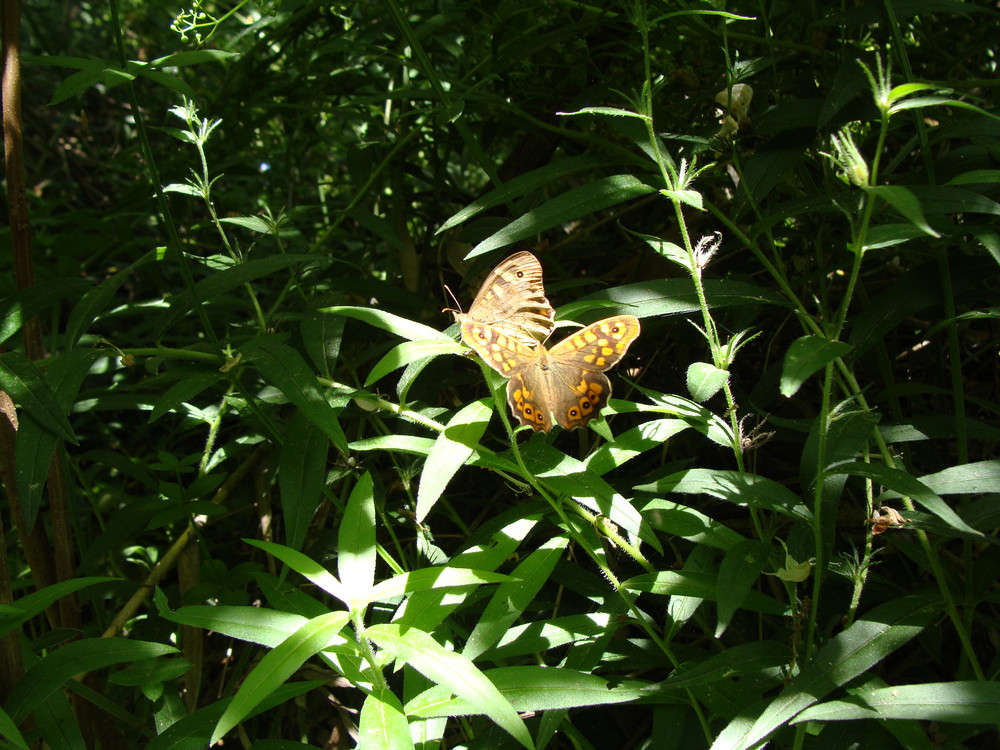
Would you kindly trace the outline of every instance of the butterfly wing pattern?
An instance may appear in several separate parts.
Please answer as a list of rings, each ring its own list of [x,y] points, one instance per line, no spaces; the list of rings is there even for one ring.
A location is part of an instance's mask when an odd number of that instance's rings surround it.
[[[530,426],[533,430],[548,432],[554,421],[566,430],[584,426],[596,417],[611,396],[611,383],[604,373],[620,361],[640,332],[639,319],[630,315],[621,315],[599,321],[572,334],[549,350],[540,345],[526,363],[523,356],[500,356],[498,371],[509,377],[507,392],[509,405],[521,424]]]
[[[474,330],[477,326],[490,327],[528,347],[533,347],[550,335],[554,327],[554,310],[544,294],[543,271],[540,263],[532,253],[523,250],[508,257],[490,272],[467,313],[456,313],[455,318],[460,324],[464,342],[478,351],[477,344],[473,342]]]
[[[530,252],[519,252],[502,261],[488,276],[467,313],[456,313],[463,341],[477,353],[487,365],[509,380],[507,389],[508,403],[520,423],[538,431],[549,432],[555,423],[568,430],[584,426],[596,417],[611,396],[611,383],[604,373],[620,361],[640,332],[639,319],[629,314],[604,319],[575,332],[548,350],[542,343],[554,330],[554,311],[544,294],[542,266]]]

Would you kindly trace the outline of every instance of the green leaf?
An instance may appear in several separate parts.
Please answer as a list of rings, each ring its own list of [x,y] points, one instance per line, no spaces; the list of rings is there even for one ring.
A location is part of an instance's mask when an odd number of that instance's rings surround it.
[[[936,308],[943,303],[940,265],[935,261],[930,261],[906,273],[874,297],[866,304],[863,315],[855,316],[848,340],[854,347],[851,357],[852,361],[874,346],[882,346],[887,335],[909,318],[929,308]],[[991,259],[968,259],[952,268],[949,295],[959,298],[970,293],[977,294],[984,277],[993,273],[998,264]]]
[[[275,557],[328,593],[346,604],[350,608],[353,604],[346,589],[331,573],[307,556],[295,550],[270,542],[245,539],[246,543],[259,548]]]
[[[285,529],[286,544],[293,549],[301,550],[311,521],[322,500],[322,494],[325,483],[330,442],[325,433],[302,412],[297,412],[288,424],[280,450],[278,473],[278,483]]]
[[[54,435],[73,444],[78,443],[66,415],[68,408],[64,409],[47,383],[35,366],[25,355],[17,351],[0,354],[0,388],[7,391],[16,405],[27,413],[43,427]]]
[[[11,605],[7,605],[9,609],[0,613],[0,638],[4,637],[28,620],[40,614],[53,603],[65,596],[93,585],[119,580],[111,577],[85,577],[71,579],[51,585],[21,597]]]
[[[933,106],[945,106],[996,119],[994,113],[976,106],[971,103],[943,96],[927,96],[907,100],[894,104],[890,109],[891,114],[910,109],[918,109]],[[952,7],[963,9],[968,6],[964,3],[960,3]]]
[[[924,83],[908,83],[893,87],[889,93],[887,100],[890,104],[894,105],[898,104],[901,99],[912,94],[921,91],[932,90],[936,87],[932,84]]]
[[[232,290],[259,278],[264,278],[296,264],[308,262],[313,263],[327,262],[317,256],[306,254],[285,254],[247,261],[223,270],[215,272],[195,285],[194,292],[186,289],[175,297],[156,323],[153,334],[156,340],[161,339],[170,327],[198,304],[203,304]]]
[[[651,483],[634,487],[636,491],[659,494],[677,493],[697,495],[707,495],[739,505],[773,510],[811,523],[812,514],[799,497],[782,485],[767,478],[752,474],[726,470],[702,469],[691,469],[675,473]]]
[[[511,576],[461,567],[446,566],[425,568],[397,575],[379,583],[364,593],[364,598],[354,605],[363,605],[376,601],[390,601],[404,595],[420,592],[479,586],[483,584],[500,583],[510,580]]]
[[[613,442],[602,443],[586,460],[587,468],[596,474],[602,476],[615,469],[620,467],[633,458],[651,450],[661,450],[667,440],[690,427],[689,423],[679,419],[667,418],[647,421],[617,436]]]
[[[73,308],[69,315],[66,326],[65,339],[69,347],[75,346],[83,333],[101,313],[108,308],[123,283],[131,277],[136,270],[155,260],[156,256],[155,251],[150,251],[128,266],[87,291]]]
[[[254,339],[243,345],[240,350],[261,372],[267,380],[295,405],[318,427],[328,436],[344,455],[348,453],[347,440],[338,421],[337,412],[327,400],[317,381],[316,375],[297,351],[270,338]]]
[[[694,270],[691,256],[684,248],[674,243],[655,236],[632,231],[629,231],[629,233],[645,241],[647,245],[663,257],[689,272]]]
[[[149,62],[148,66],[153,68],[176,67],[184,67],[211,62],[224,62],[240,58],[240,53],[209,49],[200,49],[170,54]]]
[[[687,665],[673,672],[666,680],[650,688],[646,695],[651,699],[661,692],[668,699],[692,688],[715,683],[739,675],[741,679],[748,679],[756,675],[786,666],[792,658],[788,645],[769,641],[756,641],[733,646],[694,665]]]
[[[217,724],[209,743],[213,746],[230,730],[247,717],[255,707],[291,676],[306,660],[328,646],[350,620],[347,612],[331,612],[309,620],[283,642],[268,653],[245,679]]]
[[[38,63],[55,67],[77,69],[81,70],[96,69],[100,69],[104,67],[104,62],[91,58],[63,55],[40,55],[32,58],[32,61]]]
[[[640,411],[671,414],[682,420],[716,444],[724,448],[731,449],[735,446],[737,439],[730,423],[710,410],[686,398],[662,393],[634,384],[634,388],[645,395],[651,402],[651,406],[642,405]]]
[[[54,692],[76,675],[116,664],[133,662],[179,652],[171,646],[121,638],[89,638],[66,644],[42,658],[29,668],[11,692],[6,708],[11,717],[19,724]]]
[[[703,362],[695,362],[688,367],[686,381],[688,391],[694,401],[701,403],[707,401],[724,387],[729,379],[729,373],[725,370],[720,369],[709,363]]]
[[[781,381],[781,394],[786,397],[792,397],[811,375],[839,357],[845,356],[852,348],[849,344],[816,336],[804,336],[793,342],[789,347],[784,358]]]
[[[539,522],[541,516],[531,516],[518,519],[499,530],[482,546],[474,546],[453,557],[449,566],[449,570],[470,572],[483,577],[507,561],[525,540]],[[405,627],[411,626],[427,631],[437,628],[464,599],[453,596],[445,589],[425,586],[423,590],[415,589],[413,594],[405,600],[396,612],[395,621]],[[490,574],[495,582],[502,582],[509,577]],[[390,582],[381,582],[376,588],[380,589]],[[452,579],[458,574],[448,572]]]
[[[738,197],[728,209],[729,216],[740,217],[747,209],[748,201],[757,206],[763,205],[766,198],[776,186],[782,184],[789,172],[801,165],[806,145],[787,141],[783,143],[775,143],[769,148],[757,150],[744,164],[740,181],[742,190],[747,197]],[[782,221],[786,217],[782,214]]]
[[[347,306],[334,306],[320,309],[318,312],[344,316],[360,320],[394,334],[412,341],[431,340],[437,340],[454,342],[447,334],[430,327],[378,309]]]
[[[650,501],[642,507],[642,513],[653,528],[666,534],[679,536],[695,543],[708,545],[727,551],[744,538],[721,523],[695,509],[671,500],[658,498]]]
[[[108,70],[103,64],[92,60],[93,66],[70,75],[61,81],[49,102],[49,106],[54,106],[73,96],[81,94],[97,84],[106,81]]]
[[[624,109],[604,106],[592,106],[569,112],[562,111],[555,113],[559,116],[574,116],[584,114],[595,114],[614,117],[624,117],[640,119],[646,121],[650,119],[648,115],[644,115],[633,111]]]
[[[255,216],[243,216],[241,217],[229,217],[221,218],[220,222],[229,224],[262,234],[268,234],[272,231],[269,224],[259,217]]]
[[[982,184],[987,185],[992,185],[1000,183],[1000,170],[992,169],[974,169],[957,175],[948,180],[945,184],[946,186],[965,185],[969,184],[976,185]]]
[[[194,372],[172,386],[157,401],[149,416],[149,422],[151,423],[193,398],[222,379],[223,375],[215,369],[211,371]]]
[[[517,176],[468,205],[445,221],[435,234],[439,234],[467,221],[482,212],[499,205],[508,203],[527,194],[547,187],[554,181],[575,173],[620,164],[620,158],[588,155],[558,159],[551,162],[542,167]]]
[[[435,441],[429,438],[404,435],[389,435],[350,442],[349,446],[350,450],[359,452],[372,451],[378,452],[383,451],[394,451],[406,454],[421,456],[429,455]]]
[[[906,243],[918,237],[922,237],[924,233],[915,227],[909,224],[892,223],[872,226],[866,235],[864,249],[866,250],[887,248]]]
[[[719,567],[719,580],[717,585],[718,607],[718,620],[714,636],[720,639],[728,626],[734,613],[739,609],[749,593],[753,584],[758,578],[770,554],[770,546],[755,539],[745,539],[728,550]]]
[[[1000,713],[1000,684],[993,682],[957,681],[893,686],[870,690],[864,689],[856,691],[853,700],[830,701],[813,706],[797,716],[792,723],[807,721],[834,721],[868,719],[889,720],[909,720],[946,723],[979,724],[995,724]]]
[[[412,750],[414,746],[410,733],[406,714],[397,696],[385,687],[374,687],[365,699],[360,714],[357,750]]]
[[[316,369],[322,377],[330,378],[339,356],[346,320],[321,313],[314,310],[303,312],[300,325],[300,332],[303,343],[304,350]]]
[[[512,627],[502,634],[497,644],[486,652],[484,658],[494,662],[556,649],[571,643],[588,640],[615,630],[629,624],[624,620],[613,620],[607,612],[595,612],[589,614],[573,615],[532,622]]]
[[[453,354],[461,356],[468,351],[463,345],[452,340],[434,339],[430,340],[408,341],[399,344],[387,353],[379,360],[366,377],[364,384],[366,388],[393,371],[416,361],[444,354]]]
[[[902,495],[908,496],[956,530],[979,537],[984,535],[964,522],[941,498],[920,481],[905,471],[876,464],[856,462],[838,464],[830,467],[826,472],[831,475],[846,474],[868,478]]]
[[[661,595],[682,596],[715,601],[719,601],[719,576],[715,574],[690,570],[681,571],[664,571],[636,576],[622,582],[621,586],[625,589]],[[750,589],[741,603],[743,609],[770,614],[780,615],[789,614],[789,605]]]
[[[220,605],[192,605],[173,612],[162,605],[159,610],[160,616],[169,621],[219,633],[240,640],[271,648],[276,647],[308,621],[301,615],[260,607]]]
[[[696,210],[702,211],[705,210],[702,194],[697,191],[691,190],[668,190],[664,189],[659,192],[665,197],[686,205]]]
[[[442,685],[471,706],[474,710],[487,716],[529,750],[533,750],[534,745],[526,727],[511,704],[473,663],[463,656],[443,647],[428,634],[413,627],[403,629],[397,624],[374,625],[366,631],[364,635],[389,652],[398,660],[406,663],[436,683]]]
[[[491,399],[482,399],[466,405],[449,421],[445,431],[438,436],[421,472],[417,493],[416,522],[422,523],[456,473],[476,452],[479,443],[488,425],[493,412]]]
[[[661,547],[656,535],[629,501],[593,471],[588,471],[585,464],[543,443],[535,443],[533,451],[523,453],[524,464],[538,480],[557,493],[573,499],[596,513],[607,517],[610,521],[629,533],[635,535],[659,551]]]
[[[0,736],[2,736],[20,750],[29,750],[29,746],[25,741],[17,726],[6,711],[0,709]]]
[[[346,593],[352,600],[360,601],[369,595],[375,579],[376,551],[376,517],[372,474],[365,472],[352,490],[338,532],[338,574]]]
[[[953,466],[935,473],[921,476],[919,481],[933,492],[943,495],[954,494],[972,494],[995,493],[1000,492],[1000,460],[992,459]]]
[[[715,740],[711,750],[745,750],[755,746],[812,704],[866,671],[917,635],[937,614],[941,605],[936,593],[923,592],[893,600],[876,608],[826,643],[759,716],[742,715],[733,720]]]
[[[196,198],[202,198],[203,194],[202,190],[190,184],[178,183],[172,183],[163,188],[163,193],[185,195]]]
[[[22,413],[15,441],[16,469],[16,480],[25,521],[30,528],[42,503],[43,490],[59,437],[36,420],[29,413]],[[67,414],[71,411],[82,383],[95,361],[104,356],[101,352],[94,350],[72,350],[50,359],[44,374],[45,381],[50,386],[61,413]]]
[[[198,92],[189,84],[181,78],[175,75],[152,69],[145,64],[138,68],[131,63],[129,65],[129,73],[141,78],[152,81],[170,91],[176,92],[184,97],[193,98],[198,96]]]
[[[940,234],[927,223],[921,204],[916,195],[906,188],[896,185],[883,185],[865,188],[867,192],[885,201],[895,208],[901,215],[926,234],[935,237],[940,237]]]
[[[87,280],[78,278],[57,278],[42,282],[26,289],[17,291],[0,301],[0,343],[5,342],[23,327],[25,323],[51,307],[59,305],[66,298],[74,298],[80,295],[84,289],[88,289],[92,286]]]
[[[518,711],[528,712],[612,705],[633,701],[645,697],[650,684],[637,680],[617,680],[612,682],[604,677],[572,669],[532,665],[528,666],[505,667],[489,670],[485,674],[498,690]],[[423,718],[427,717],[477,714],[482,712],[460,698],[450,699],[446,689],[438,687],[426,691],[407,703],[406,710],[409,715]]]
[[[79,719],[70,703],[69,696],[63,691],[56,691],[50,695],[33,710],[32,719],[43,741],[33,743],[32,748],[36,748],[40,745],[55,750],[87,750],[87,745],[80,727]],[[74,686],[74,690],[82,695],[87,692],[86,688]],[[95,700],[95,705],[101,702]]]
[[[556,564],[562,556],[569,539],[556,537],[547,541],[538,549],[533,552],[511,572],[511,581],[503,583],[496,591],[466,641],[462,654],[473,661],[493,646],[507,633],[511,625],[520,617],[539,591],[548,581]]]
[[[655,280],[613,287],[589,294],[575,302],[559,307],[560,319],[569,319],[584,323],[589,323],[612,314],[623,313],[633,314],[640,318],[686,315],[700,310],[698,296],[689,278]],[[713,310],[735,306],[788,305],[778,295],[757,285],[738,281],[710,279],[703,282],[708,303]]]
[[[572,189],[525,213],[478,244],[465,256],[469,259],[512,244],[559,225],[585,215],[595,213],[609,207],[655,192],[656,188],[631,175],[624,174],[601,178]]]
[[[231,698],[224,698],[181,717],[144,745],[144,750],[202,750],[209,746],[209,740],[219,718],[232,702]],[[326,680],[305,680],[279,686],[273,693],[266,698],[249,714],[248,718],[279,706],[294,705],[297,698],[306,693],[323,685]]]

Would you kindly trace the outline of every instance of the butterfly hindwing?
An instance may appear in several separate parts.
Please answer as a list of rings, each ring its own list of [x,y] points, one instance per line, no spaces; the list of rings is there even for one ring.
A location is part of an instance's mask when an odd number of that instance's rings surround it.
[[[507,387],[508,404],[521,424],[529,426],[536,431],[550,431],[553,421],[568,430],[584,426],[595,417],[611,396],[611,383],[603,373],[621,360],[631,343],[638,337],[640,329],[638,318],[627,315],[602,320],[572,334],[548,351],[541,345],[532,350],[527,361],[521,355],[507,375],[503,369],[494,368],[511,379]]]
[[[519,373],[510,379],[507,386],[508,403],[514,415],[522,425],[530,426],[535,431],[549,432],[552,425],[551,416],[545,406],[546,401],[542,394],[542,384],[530,375],[536,371],[529,368],[526,372]]]

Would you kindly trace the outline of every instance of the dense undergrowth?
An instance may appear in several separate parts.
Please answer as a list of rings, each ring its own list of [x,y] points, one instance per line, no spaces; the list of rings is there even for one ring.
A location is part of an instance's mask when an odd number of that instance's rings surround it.
[[[17,158],[9,155],[0,364],[4,546],[1,734],[8,746],[195,748],[223,738],[226,747],[503,748],[994,748],[1000,723],[998,636],[1000,489],[997,353],[1000,123],[994,103],[998,11],[986,3],[736,4],[727,7],[673,4],[305,2],[183,8],[155,2],[22,7],[25,205],[18,204]],[[615,393],[600,417],[579,431],[514,429],[501,378],[471,355],[446,309],[467,309],[488,269],[524,248],[538,256],[562,340],[576,325],[630,313],[643,330],[611,377]]]

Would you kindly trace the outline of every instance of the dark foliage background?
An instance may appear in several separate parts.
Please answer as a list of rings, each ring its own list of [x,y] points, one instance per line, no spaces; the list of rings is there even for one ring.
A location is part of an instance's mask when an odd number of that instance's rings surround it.
[[[747,747],[990,748],[997,742],[997,501],[998,121],[994,99],[998,11],[991,3],[756,4],[464,2],[268,3],[27,4],[21,9],[24,164],[32,247],[6,231],[0,366],[4,507],[2,735],[14,746],[200,748],[217,739],[247,747]],[[616,372],[610,415],[581,431],[516,435],[494,374],[464,356],[447,308],[468,307],[485,273],[516,248],[536,253],[559,318],[584,324],[622,312],[640,317],[643,331]],[[13,267],[30,259],[35,285],[19,289]]]

